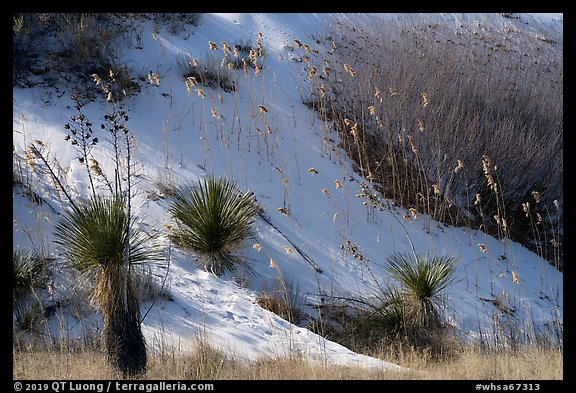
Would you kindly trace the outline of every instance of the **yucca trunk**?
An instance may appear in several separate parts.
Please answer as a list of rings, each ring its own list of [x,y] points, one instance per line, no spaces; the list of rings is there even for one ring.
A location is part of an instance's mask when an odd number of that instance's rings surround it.
[[[97,290],[95,294],[100,305],[104,320],[104,331],[109,362],[126,376],[132,376],[144,373],[146,369],[147,357],[145,340],[141,330],[140,311],[131,276],[127,275],[125,267],[115,263],[104,267],[100,273]]]

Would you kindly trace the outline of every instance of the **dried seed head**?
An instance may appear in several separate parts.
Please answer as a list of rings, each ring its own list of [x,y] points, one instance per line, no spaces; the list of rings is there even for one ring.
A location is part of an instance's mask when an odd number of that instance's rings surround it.
[[[209,41],[209,44],[210,50],[217,50],[218,48],[217,44],[215,42],[211,41]]]
[[[480,243],[478,245],[480,249],[483,253],[487,253],[488,251],[487,247],[484,244]]]
[[[429,98],[427,93],[423,92],[422,91],[421,95],[423,99],[423,107],[426,107],[429,103]]]
[[[289,254],[293,254],[293,252],[292,248],[288,247],[290,246],[284,245],[283,247],[286,253]]]
[[[375,107],[372,105],[368,107],[369,113],[369,114],[373,116],[376,115]]]
[[[359,143],[358,130],[358,123],[354,123],[354,124],[351,128],[351,134],[352,134],[354,138],[354,142],[357,144]]]
[[[259,106],[260,111],[262,114],[268,112],[267,108],[263,105],[259,105],[258,108]]]
[[[379,100],[381,104],[383,101],[382,95],[380,89],[377,87],[375,87],[375,94],[374,94]]]
[[[279,207],[278,209],[277,207],[277,211],[281,213],[281,214],[288,215],[288,211],[284,208],[283,207]]]
[[[491,171],[490,168],[492,165],[492,163],[490,159],[487,155],[483,155],[482,158],[482,163],[484,174],[486,175],[490,174]]]
[[[432,187],[434,191],[435,194],[439,195],[441,193],[440,188],[437,184],[433,184]]]
[[[330,196],[329,192],[327,188],[323,188],[322,191],[326,197],[329,197]]]
[[[477,193],[475,197],[474,205],[479,205],[481,201],[481,197],[480,194]]]
[[[95,84],[98,85],[101,83],[101,79],[97,74],[93,74],[91,75],[94,79]]]
[[[318,171],[314,168],[312,167],[308,169],[308,173],[314,174],[318,174]]]
[[[195,90],[197,90],[197,94],[203,98],[205,98],[205,93],[202,89],[198,88]]]
[[[520,280],[516,272],[514,271],[512,271],[513,283],[515,283],[519,285],[520,284]]]
[[[425,130],[425,128],[423,123],[419,118],[417,121],[417,125],[418,129],[420,132],[424,132]]]
[[[550,242],[554,248],[557,248],[558,246],[558,241],[555,239],[551,239]]]
[[[526,215],[526,217],[528,217],[530,212],[530,206],[529,202],[527,202],[520,204],[522,205],[522,209],[523,211]]]
[[[457,161],[457,165],[455,169],[454,168],[454,173],[457,173],[464,168],[464,166],[461,160],[458,159]]]
[[[532,191],[531,193],[536,202],[536,203],[540,203],[541,201],[541,197],[540,193],[536,191]]]
[[[270,262],[269,267],[272,268],[278,269],[278,265],[276,261],[272,258],[270,258]]]
[[[414,154],[418,154],[419,151],[415,144],[412,136],[408,135],[406,135],[411,146],[411,149]]]
[[[413,219],[416,220],[418,215],[418,213],[416,209],[414,208],[410,208],[409,211]]]
[[[355,70],[351,67],[349,66],[345,63],[343,66],[346,71],[347,71],[353,78],[356,74]]]
[[[256,251],[260,251],[262,247],[259,243],[256,243],[252,246]]]
[[[342,186],[341,182],[337,179],[335,181],[335,185],[337,189],[342,187]]]
[[[159,86],[160,84],[160,79],[159,75],[153,72],[149,72],[148,77],[148,79],[151,84]]]

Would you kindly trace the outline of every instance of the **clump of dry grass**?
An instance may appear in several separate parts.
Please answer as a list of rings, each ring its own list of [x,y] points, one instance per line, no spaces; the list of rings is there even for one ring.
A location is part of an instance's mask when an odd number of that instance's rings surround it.
[[[387,197],[406,207],[429,214],[433,219],[456,225],[480,227],[491,234],[510,237],[537,252],[562,268],[561,244],[562,210],[549,208],[549,217],[542,208],[540,214],[547,218],[539,228],[537,236],[521,208],[533,189],[541,193],[543,205],[551,206],[554,200],[562,207],[563,166],[562,161],[563,141],[562,48],[552,43],[539,43],[534,37],[518,36],[515,42],[490,29],[463,23],[455,37],[451,27],[421,25],[409,26],[391,23],[384,28],[351,26],[344,22],[331,24],[326,31],[326,54],[310,61],[335,70],[323,76],[321,95],[316,80],[310,82],[311,97],[307,104],[319,113],[329,128],[336,129],[341,139],[341,144],[355,162],[357,171]],[[484,155],[491,158],[490,178],[486,178],[481,163]],[[482,211],[474,202],[475,194],[480,194],[483,200]],[[491,219],[499,215],[499,222]]]
[[[189,91],[198,84],[201,84],[208,87],[220,88],[227,92],[231,92],[236,90],[236,83],[235,76],[229,68],[221,64],[214,53],[208,52],[203,58],[198,59],[188,55],[182,56],[178,63],[180,69],[185,80],[186,87]],[[197,91],[200,89],[196,87]]]
[[[202,340],[198,340],[195,346],[189,351],[169,347],[162,355],[152,351],[146,373],[140,378],[159,380],[264,380],[277,379],[312,380],[356,380],[360,379],[399,380],[460,380],[464,379],[477,380],[554,380],[563,379],[563,354],[561,350],[549,349],[525,348],[517,351],[503,350],[486,350],[476,346],[467,345],[458,347],[451,355],[440,359],[432,357],[429,353],[415,350],[407,346],[400,345],[393,349],[376,349],[374,355],[387,361],[410,369],[407,370],[390,370],[358,366],[346,366],[331,364],[302,355],[262,358],[254,360],[241,359],[211,346]],[[27,380],[63,380],[70,379],[103,380],[107,379],[120,380],[125,378],[112,368],[107,361],[105,352],[99,349],[96,342],[86,342],[70,345],[63,342],[50,344],[13,345],[13,378]]]

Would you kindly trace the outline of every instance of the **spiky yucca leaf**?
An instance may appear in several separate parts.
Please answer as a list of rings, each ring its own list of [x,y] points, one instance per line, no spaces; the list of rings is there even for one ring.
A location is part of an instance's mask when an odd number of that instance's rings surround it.
[[[181,247],[195,251],[205,258],[205,267],[218,276],[227,270],[234,270],[235,266],[243,261],[234,252],[243,240],[251,236],[251,226],[253,222],[253,217],[260,211],[252,193],[240,191],[233,181],[222,178],[218,179],[211,177],[200,181],[194,185],[189,184],[178,188],[175,194],[173,203],[170,208],[170,212],[177,222],[177,227],[172,234],[173,241]]]
[[[421,255],[395,254],[387,260],[387,270],[399,284],[404,304],[407,324],[418,327],[426,328],[440,326],[440,311],[442,300],[440,293],[456,280],[455,271],[457,260],[456,258],[444,256],[440,257],[436,256]]]
[[[73,267],[81,271],[92,270],[110,264],[125,264],[125,252],[128,252],[130,265],[140,264],[152,260],[157,260],[159,256],[155,250],[149,247],[151,240],[151,236],[136,228],[135,221],[130,218],[126,210],[124,200],[120,197],[107,197],[97,196],[62,219],[55,227],[55,243],[62,247],[62,251]]]
[[[44,283],[46,276],[46,264],[45,260],[34,252],[29,250],[13,250],[13,290],[23,290],[40,286]]]

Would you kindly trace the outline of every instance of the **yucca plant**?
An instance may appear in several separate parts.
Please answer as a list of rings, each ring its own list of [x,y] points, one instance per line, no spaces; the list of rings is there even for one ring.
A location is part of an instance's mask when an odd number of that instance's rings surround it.
[[[233,181],[222,178],[210,178],[198,181],[196,185],[188,184],[180,187],[175,191],[174,200],[170,207],[170,212],[175,220],[177,225],[171,236],[175,244],[185,249],[191,250],[200,254],[207,270],[217,275],[221,275],[225,271],[233,271],[237,265],[244,262],[242,258],[235,253],[242,241],[251,236],[251,228],[254,216],[258,213],[259,208],[252,193],[239,190]]]
[[[153,242],[151,236],[138,229],[126,208],[125,199],[119,196],[113,197],[95,196],[86,203],[79,206],[57,223],[55,230],[55,243],[60,246],[71,266],[86,274],[92,274],[95,279],[95,288],[92,293],[92,298],[98,305],[103,315],[106,346],[109,362],[125,375],[137,375],[145,371],[147,361],[145,340],[141,331],[141,324],[139,304],[133,280],[132,270],[139,265],[160,259],[155,247],[149,247]]]
[[[24,290],[41,286],[46,277],[46,263],[44,259],[31,250],[13,250],[13,290]]]
[[[381,305],[377,314],[378,320],[382,322],[381,328],[390,336],[397,336],[401,334],[411,340],[413,344],[421,344],[430,333],[438,330],[443,326],[441,312],[444,301],[441,292],[456,281],[455,272],[457,259],[452,257],[423,255],[395,254],[387,260],[387,270],[398,283],[398,287],[390,287],[385,289],[385,293],[381,294]]]

